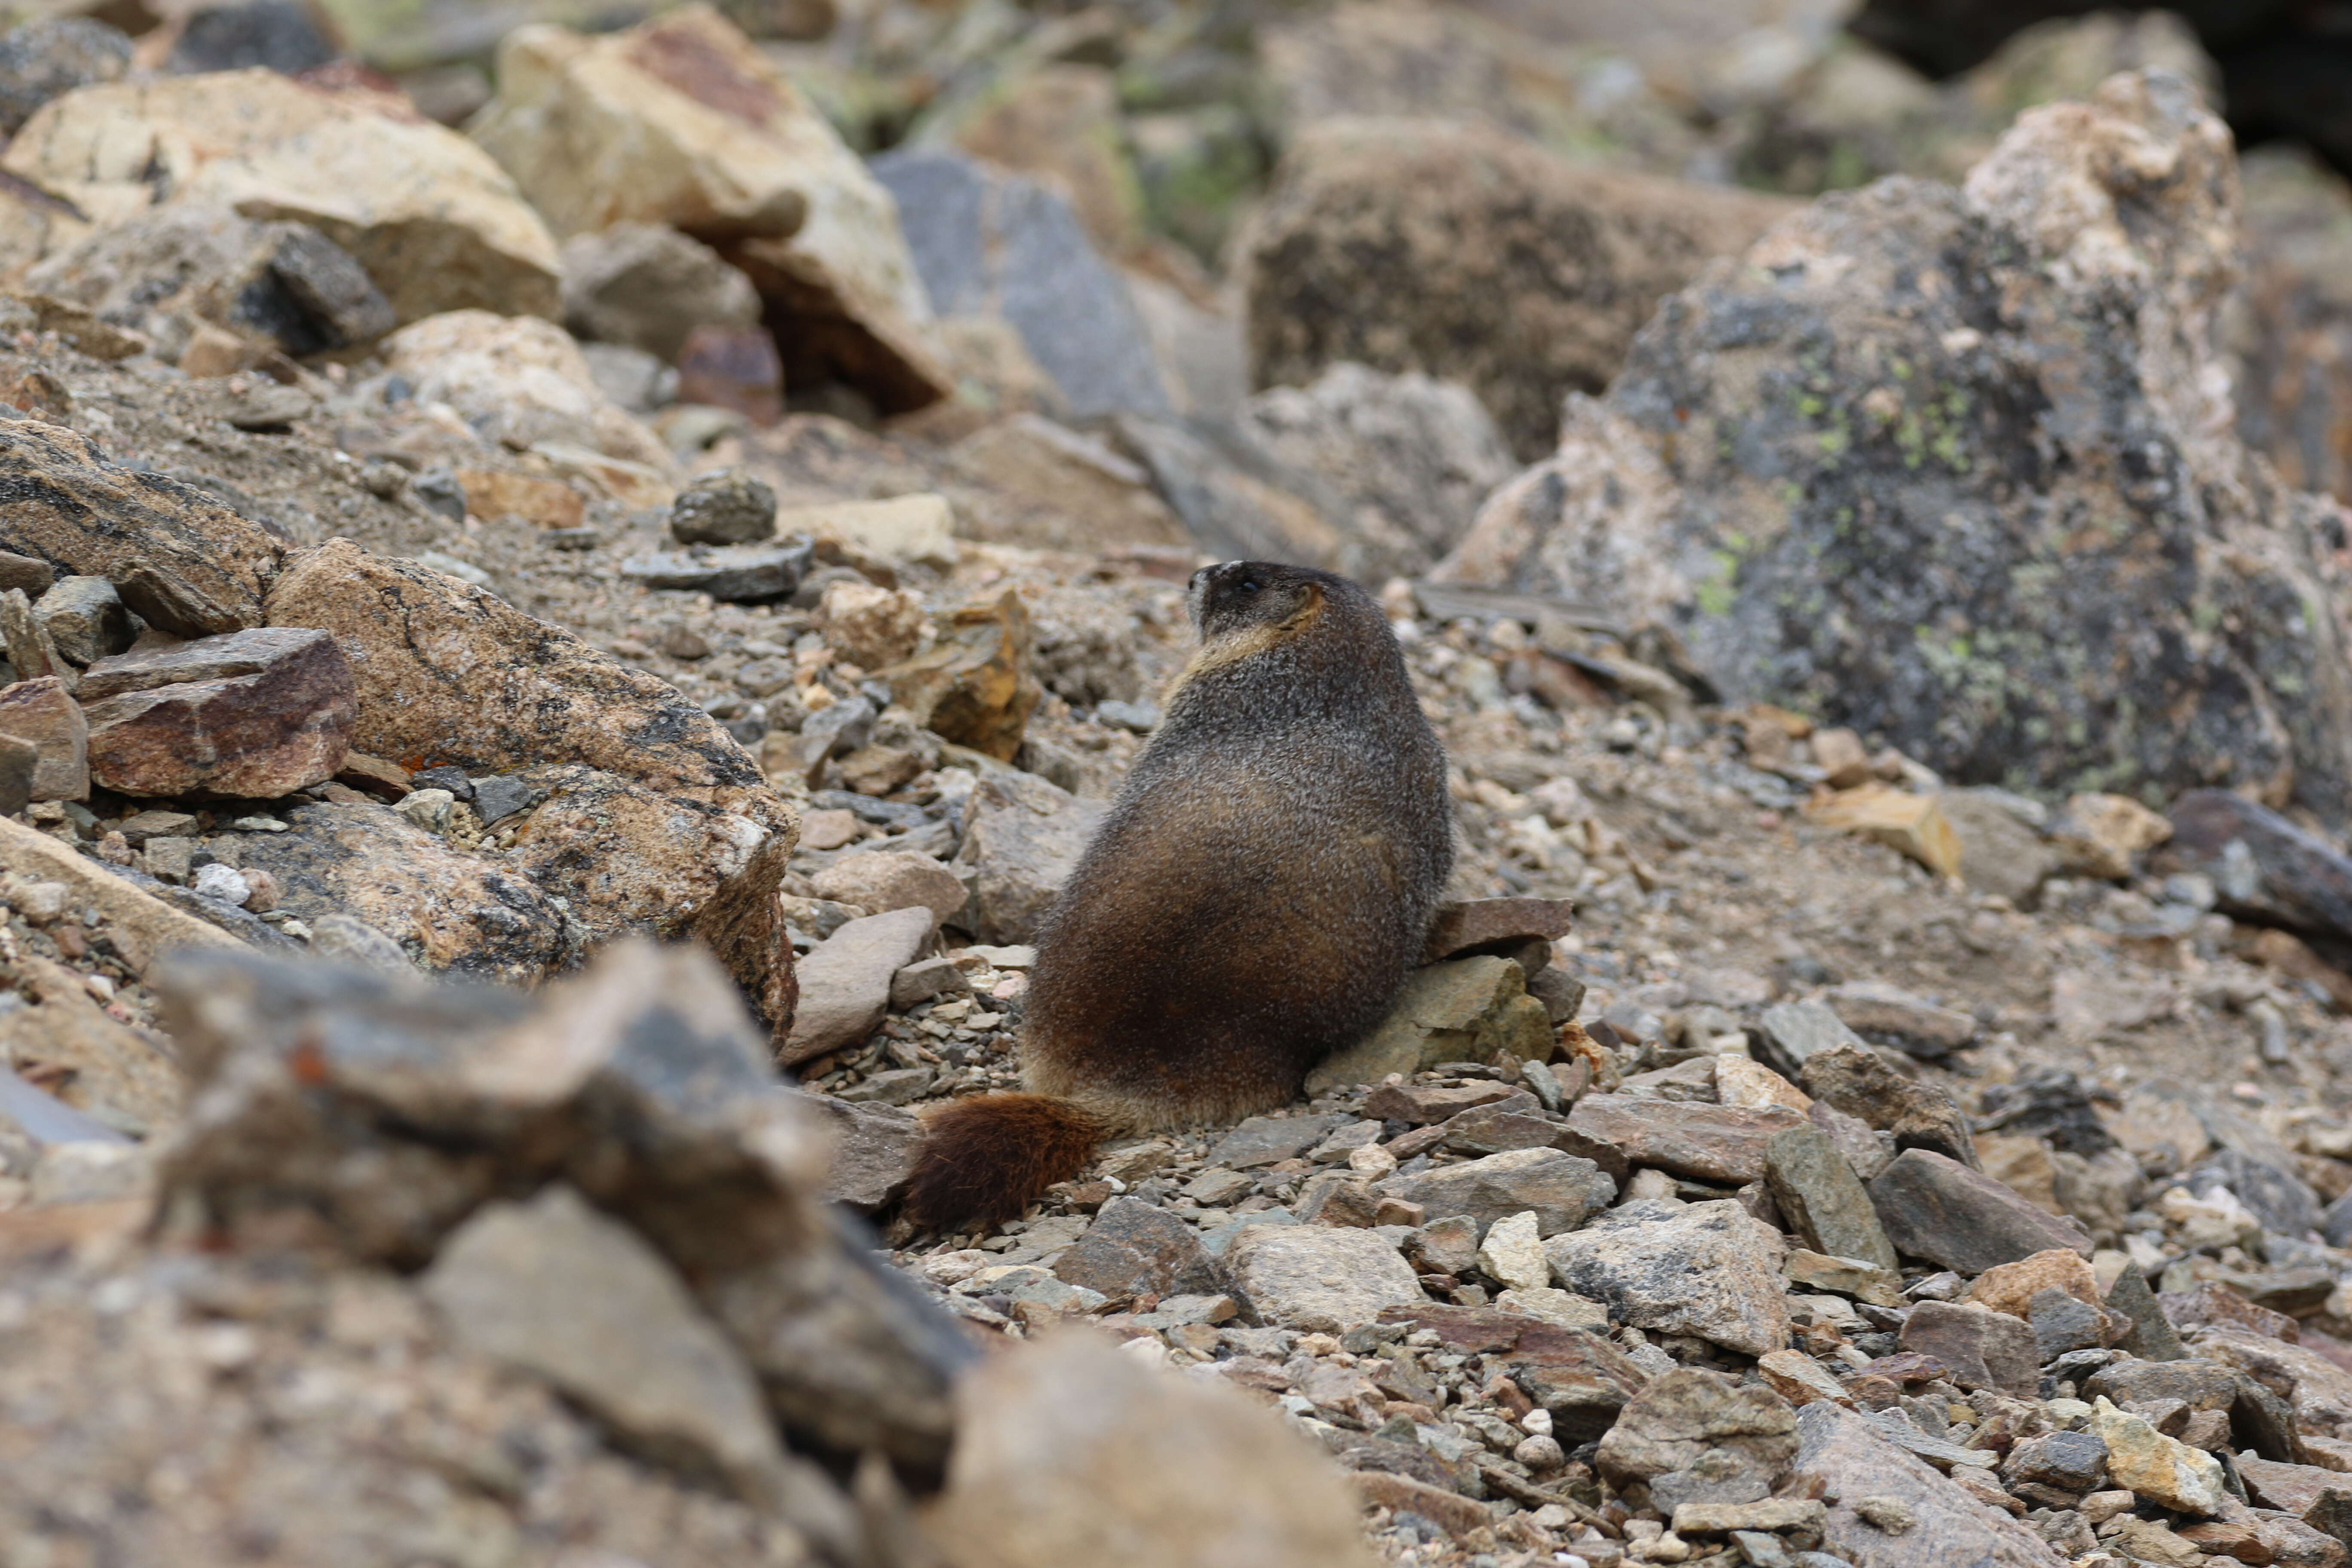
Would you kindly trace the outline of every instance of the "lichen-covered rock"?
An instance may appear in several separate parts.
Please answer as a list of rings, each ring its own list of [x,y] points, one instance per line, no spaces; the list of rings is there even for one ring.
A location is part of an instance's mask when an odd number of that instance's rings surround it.
[[[578,953],[563,916],[529,877],[462,853],[382,805],[305,803],[289,813],[287,832],[224,834],[206,845],[223,865],[268,872],[279,888],[278,907],[307,922],[332,913],[352,916],[390,938],[418,967],[521,985],[531,985],[572,963]]]
[[[2340,527],[2332,507],[2286,491],[2231,436],[2213,318],[2235,275],[2235,174],[2228,132],[2177,78],[2146,72],[2111,79],[2091,100],[2029,111],[1960,189],[1901,178],[1822,201],[1664,305],[1603,403],[1572,407],[1561,454],[1496,497],[1441,578],[1597,601],[1680,631],[1699,665],[1728,695],[1767,698],[1886,739],[1948,776],[2021,787],[2174,788],[2225,782],[2340,820],[2352,806],[2352,681],[2347,681],[2341,590],[2322,564]]]
[[[1268,198],[1243,240],[1253,379],[1260,385],[1305,385],[1339,361],[1461,381],[1478,394],[1522,458],[1550,449],[1564,393],[1599,390],[1619,368],[1628,345],[1658,302],[1715,257],[1737,253],[1788,209],[1781,201],[1742,192],[1578,166],[1490,128],[1413,120],[1327,121],[1306,131],[1287,153]]]
[[[340,539],[297,558],[275,584],[268,605],[275,626],[311,626],[333,634],[349,658],[360,698],[353,747],[415,767],[452,763],[478,775],[557,769],[542,784],[559,795],[533,814],[516,842],[522,868],[550,889],[583,901],[579,918],[600,936],[626,925],[670,935],[693,934],[711,946],[772,1027],[786,1026],[794,1001],[788,942],[775,898],[797,831],[796,819],[733,738],[674,689],[482,591],[415,563],[376,557]]]

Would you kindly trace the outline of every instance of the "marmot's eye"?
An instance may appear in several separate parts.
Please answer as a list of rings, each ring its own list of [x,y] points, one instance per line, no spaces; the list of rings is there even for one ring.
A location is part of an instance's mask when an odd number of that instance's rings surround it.
[[[1261,586],[1257,580],[1253,577],[1244,577],[1238,584],[1239,590],[1244,593],[1254,594],[1259,591]]]

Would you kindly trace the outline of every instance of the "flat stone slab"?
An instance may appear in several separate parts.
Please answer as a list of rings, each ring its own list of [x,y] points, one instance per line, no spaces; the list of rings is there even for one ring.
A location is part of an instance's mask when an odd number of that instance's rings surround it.
[[[847,921],[798,963],[800,1000],[779,1061],[790,1067],[864,1040],[880,1022],[887,1008],[891,983],[898,971],[916,960],[931,939],[936,924],[930,910],[916,907]]]
[[[788,596],[798,588],[813,560],[812,548],[805,542],[793,544],[718,546],[629,558],[620,567],[622,576],[650,588],[704,592],[718,599],[732,602],[759,602]]]
[[[1343,1332],[1380,1321],[1383,1309],[1423,1300],[1420,1280],[1397,1249],[1374,1230],[1312,1226],[1259,1226],[1244,1229],[1228,1249],[1227,1259],[1234,1279],[1266,1323],[1310,1331]]]
[[[1497,898],[1448,902],[1440,906],[1433,921],[1424,946],[1423,963],[1430,963],[1475,952],[1532,941],[1549,942],[1568,933],[1573,924],[1573,900],[1530,898]]]
[[[1620,1095],[1587,1095],[1570,1112],[1568,1125],[1578,1132],[1616,1145],[1633,1166],[1651,1166],[1697,1180],[1738,1184],[1762,1180],[1766,1171],[1766,1147],[1775,1135],[1806,1124],[1804,1115],[1785,1106],[1728,1107],[1698,1101],[1672,1101]]]
[[[1251,1118],[1236,1125],[1206,1155],[1206,1164],[1239,1171],[1267,1165],[1302,1155],[1351,1119],[1342,1114],[1281,1117],[1263,1116]]]

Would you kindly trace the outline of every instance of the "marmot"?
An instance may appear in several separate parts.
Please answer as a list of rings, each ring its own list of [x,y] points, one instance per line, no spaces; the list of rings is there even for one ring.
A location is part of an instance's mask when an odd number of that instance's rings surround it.
[[[1325,571],[1242,561],[1204,568],[1191,579],[1187,606],[1202,645],[1166,700],[1165,714],[1039,933],[1020,1047],[1026,1090],[958,1100],[929,1116],[904,1212],[925,1229],[962,1230],[1013,1218],[1049,1185],[1075,1175],[1108,1135],[1231,1121],[1291,1101],[1311,1067],[1381,1020],[1418,955],[1454,858],[1444,755],[1416,700],[1401,650],[1377,603],[1357,584]]]

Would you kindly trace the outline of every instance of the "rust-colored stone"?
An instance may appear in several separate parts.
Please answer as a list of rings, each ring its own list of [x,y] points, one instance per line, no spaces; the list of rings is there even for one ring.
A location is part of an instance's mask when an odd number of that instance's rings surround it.
[[[85,673],[90,777],[105,787],[136,797],[176,796],[194,793],[273,799],[331,778],[343,763],[357,715],[357,696],[350,667],[333,638],[320,631],[261,628],[99,661]]]
[[[0,691],[0,736],[8,736],[33,745],[37,754],[30,784],[31,800],[79,800],[88,796],[90,780],[87,756],[88,727],[81,708],[54,678],[19,681]]]

